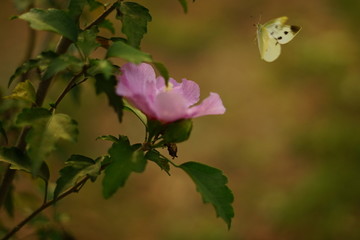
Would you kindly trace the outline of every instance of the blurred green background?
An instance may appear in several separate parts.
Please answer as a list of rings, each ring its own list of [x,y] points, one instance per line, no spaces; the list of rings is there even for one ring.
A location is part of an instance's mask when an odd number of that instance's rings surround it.
[[[171,240],[191,239],[198,240],[244,240],[348,239],[360,239],[360,51],[360,27],[360,2],[356,0],[289,1],[281,0],[268,1],[198,0],[193,4],[190,0],[188,14],[184,14],[177,0],[143,1],[139,2],[148,8],[153,17],[142,44],[142,50],[151,53],[156,60],[164,62],[173,77],[178,80],[186,78],[200,83],[203,99],[211,91],[219,93],[227,110],[226,115],[205,117],[194,120],[194,128],[190,140],[179,145],[179,157],[175,162],[198,161],[222,169],[229,180],[229,185],[235,196],[235,216],[230,232],[222,221],[216,217],[212,205],[204,205],[193,184],[183,172],[173,168],[171,178],[150,162],[144,174],[133,174],[124,188],[108,201],[101,197],[101,181],[87,184],[82,190],[57,204],[57,209],[68,214],[69,220],[63,226],[78,239]],[[144,130],[140,122],[127,112],[121,125],[107,103],[105,96],[96,97],[93,85],[89,82],[81,88],[79,105],[68,96],[58,110],[67,113],[80,123],[80,136],[77,145],[62,145],[62,152],[54,154],[50,161],[53,170],[62,166],[62,162],[72,153],[95,157],[105,153],[110,143],[95,141],[96,136],[110,134],[128,135],[133,143],[143,141]],[[23,58],[28,36],[27,23],[8,18],[18,13],[10,0],[4,0],[0,10],[0,72],[1,86],[5,89],[8,79]],[[290,24],[302,26],[301,32],[288,44],[282,46],[282,54],[274,63],[266,63],[260,59],[256,41],[256,26],[261,16],[261,23],[280,16],[288,16]],[[64,83],[54,83],[48,102],[52,101],[59,95]],[[16,181],[18,189],[25,192],[32,186],[22,183],[29,177],[20,174]],[[47,35],[42,33],[37,40],[37,54],[41,49]],[[28,234],[25,229],[19,236]]]

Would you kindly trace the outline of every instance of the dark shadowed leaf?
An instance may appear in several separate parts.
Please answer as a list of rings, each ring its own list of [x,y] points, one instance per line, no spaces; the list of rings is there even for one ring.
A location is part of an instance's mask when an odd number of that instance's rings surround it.
[[[221,217],[227,224],[229,229],[231,226],[231,220],[234,216],[234,210],[231,204],[233,203],[234,197],[231,191],[227,186],[227,179],[220,170],[200,163],[194,162],[187,162],[178,166],[185,171],[189,175],[196,185],[197,190],[201,195],[205,203],[211,203],[214,207],[216,211],[218,217]]]
[[[59,195],[61,193],[67,189],[73,187],[78,181],[82,179],[86,176],[89,176],[93,181],[100,174],[101,163],[100,159],[94,160],[90,158],[80,155],[72,155],[65,163],[67,166],[60,170],[60,176],[56,183],[57,184],[54,193],[54,198],[57,198]]]
[[[32,173],[36,175],[43,161],[45,160],[49,153],[56,149],[56,145],[59,140],[66,140],[74,142],[76,141],[78,133],[78,129],[76,121],[72,120],[68,115],[62,114],[53,114],[49,111],[43,108],[32,108],[30,109],[24,109],[18,116],[16,123],[20,126],[31,126],[26,138],[27,146],[27,153],[31,160],[32,164]]]
[[[146,153],[145,158],[156,163],[157,165],[169,175],[170,175],[170,169],[169,160],[165,157],[160,154],[157,150],[153,149],[152,149]]]
[[[12,148],[1,148],[0,151],[0,161],[5,162],[11,164],[11,168],[17,170],[19,170],[31,173],[31,159],[24,153],[19,149],[15,147],[10,147]],[[48,167],[46,163],[44,161],[41,166],[39,171],[37,175],[39,177],[46,181],[48,181],[50,175]]]
[[[103,28],[108,30],[113,34],[115,34],[115,30],[114,26],[112,22],[106,19],[105,20],[98,24],[99,29],[100,28]]]
[[[8,83],[8,88],[14,80],[21,75],[26,73],[31,70],[35,68],[39,68],[39,70],[43,70],[43,68],[48,66],[49,62],[56,58],[58,56],[55,52],[49,51],[45,51],[47,52],[43,52],[34,59],[31,59],[25,62],[20,66],[16,69],[15,73],[11,76]]]
[[[73,42],[76,42],[78,34],[78,28],[76,24],[70,15],[66,12],[62,10],[56,9],[48,9],[46,10],[33,8],[28,12],[21,15],[18,18],[29,22],[31,27],[37,30],[51,31],[59,34],[67,38]]]
[[[117,83],[117,82],[114,76],[112,76],[108,79],[101,74],[96,74],[95,77],[96,83],[95,81],[96,94],[104,93],[106,94],[108,98],[109,104],[114,110],[117,114],[119,120],[121,123],[122,115],[123,103],[121,97],[115,93],[115,87]]]
[[[122,136],[119,140],[112,145],[108,152],[110,164],[106,167],[105,171],[105,175],[103,181],[103,195],[106,199],[112,196],[116,192],[118,188],[123,187],[126,181],[132,172],[143,172],[146,166],[146,160],[144,156],[144,153],[139,144],[135,145],[130,145],[128,138]]]
[[[139,48],[141,40],[143,36],[147,31],[147,23],[152,20],[148,9],[135,2],[121,2],[118,13],[118,17],[122,22],[122,32],[127,36],[128,44],[136,48]]]
[[[109,48],[107,54],[107,58],[112,57],[117,57],[138,64],[142,62],[152,62],[152,58],[150,54],[146,53],[143,52],[121,41],[117,41],[112,44]]]
[[[1,121],[0,122],[0,133],[4,139],[4,141],[7,146],[8,143],[8,139],[5,129],[4,130],[3,125]]]

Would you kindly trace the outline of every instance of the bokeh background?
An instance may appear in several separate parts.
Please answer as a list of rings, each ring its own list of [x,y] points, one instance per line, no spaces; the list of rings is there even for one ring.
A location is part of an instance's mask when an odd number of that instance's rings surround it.
[[[132,174],[125,187],[109,200],[104,200],[101,195],[101,181],[89,183],[77,194],[70,196],[57,204],[56,211],[66,213],[63,227],[77,239],[170,240],[192,239],[199,240],[244,240],[348,239],[360,239],[360,46],[360,2],[356,0],[340,0],[296,1],[276,0],[270,1],[198,0],[194,3],[189,1],[189,14],[184,14],[177,0],[148,1],[138,1],[148,8],[153,17],[142,43],[142,50],[151,53],[156,60],[164,62],[173,77],[179,80],[185,77],[200,83],[203,99],[211,91],[219,93],[228,111],[222,116],[211,116],[195,119],[191,139],[179,145],[179,157],[175,162],[198,161],[222,169],[235,196],[235,217],[230,231],[220,219],[216,218],[212,205],[204,205],[192,182],[181,170],[172,169],[171,178],[150,162],[144,174]],[[97,136],[127,134],[133,143],[143,141],[144,130],[140,122],[129,113],[125,113],[123,123],[119,124],[116,116],[108,105],[105,96],[96,97],[91,81],[81,88],[79,104],[69,95],[60,106],[59,111],[67,113],[79,122],[80,136],[77,145],[63,144],[50,161],[53,170],[61,167],[64,160],[72,153],[95,157],[106,153],[109,143],[94,140]],[[10,21],[9,17],[18,13],[10,0],[3,0],[0,10],[0,82],[5,93],[8,79],[23,58],[28,39],[27,24],[19,20]],[[274,63],[266,63],[260,59],[256,41],[256,23],[287,15],[291,24],[302,26],[301,32],[288,44],[282,46],[282,54]],[[29,176],[20,174],[16,180],[17,186],[22,192],[33,191],[31,184],[23,184]],[[54,101],[64,84],[60,82],[54,84],[48,102]],[[48,35],[43,33],[38,36],[35,54],[40,52]],[[18,235],[26,239],[32,229],[26,229]],[[10,226],[17,221],[7,220]],[[93,12],[95,17],[101,10]]]

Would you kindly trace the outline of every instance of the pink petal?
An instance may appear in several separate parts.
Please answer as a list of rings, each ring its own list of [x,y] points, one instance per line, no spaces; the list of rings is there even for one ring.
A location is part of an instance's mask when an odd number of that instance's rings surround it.
[[[181,95],[173,91],[169,91],[167,92],[163,92],[157,95],[157,96],[154,102],[154,110],[156,113],[158,121],[159,120],[163,122],[172,122],[177,120],[182,119],[187,117],[186,113],[188,108],[184,99]]]
[[[156,82],[155,73],[151,65],[144,63],[138,65],[131,63],[126,63],[121,68],[122,74],[118,78],[119,82],[116,88],[116,93],[122,96],[126,97],[130,97],[135,94],[142,94],[145,96],[153,96],[155,92]]]
[[[220,97],[217,93],[210,93],[210,96],[203,100],[201,104],[194,106],[189,109],[189,117],[191,118],[198,117],[206,115],[211,115],[224,114],[225,112],[225,108]]]
[[[185,79],[183,79],[181,84],[177,83],[177,85],[174,85],[173,90],[173,91],[177,92],[181,95],[182,95],[185,101],[186,101],[186,105],[189,107],[193,105],[199,101],[200,93],[200,89],[198,84],[193,81]]]

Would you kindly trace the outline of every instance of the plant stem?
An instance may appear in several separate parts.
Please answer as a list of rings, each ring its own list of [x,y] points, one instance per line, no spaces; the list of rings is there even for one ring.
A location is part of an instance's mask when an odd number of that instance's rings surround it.
[[[43,204],[31,214],[17,225],[0,240],[6,240],[13,236],[16,233],[27,223],[35,217],[41,212],[45,209],[52,205],[58,201],[64,198],[72,193],[78,192],[80,187],[82,187],[90,177],[87,176],[71,188],[57,197],[57,198]]]

